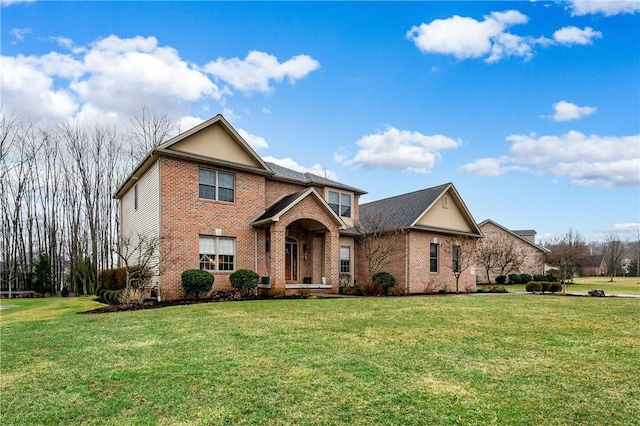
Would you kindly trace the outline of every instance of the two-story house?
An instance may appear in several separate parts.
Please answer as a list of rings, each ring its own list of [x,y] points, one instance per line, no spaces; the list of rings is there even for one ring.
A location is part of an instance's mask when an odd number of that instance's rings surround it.
[[[162,259],[160,274],[154,278],[160,298],[169,300],[183,298],[180,276],[184,270],[198,268],[211,272],[215,278],[214,289],[230,288],[229,274],[238,269],[252,269],[265,279],[261,286],[289,292],[304,288],[337,293],[340,274],[349,274],[355,279],[366,279],[366,268],[358,253],[358,234],[353,227],[359,223],[359,198],[366,191],[309,173],[301,173],[263,160],[220,114],[156,147],[140,162],[114,195],[120,202],[120,233],[122,243],[134,244],[140,237],[159,241],[159,249],[154,255]],[[402,256],[396,255],[393,261],[403,265],[401,281],[408,293],[425,291],[422,286],[409,286],[410,268],[425,263],[431,266],[420,279],[452,280],[452,276],[440,272],[438,254],[433,252],[440,234],[450,241],[457,234],[479,238],[481,233],[452,184],[448,184],[427,190],[427,197],[404,196],[393,203],[393,208],[402,212],[409,203],[415,207],[415,218],[403,217],[408,222],[396,224],[410,231],[412,244],[407,245],[409,233],[393,236],[406,250]],[[388,204],[376,203],[384,214]],[[475,291],[475,276],[472,287],[466,286],[467,291]]]

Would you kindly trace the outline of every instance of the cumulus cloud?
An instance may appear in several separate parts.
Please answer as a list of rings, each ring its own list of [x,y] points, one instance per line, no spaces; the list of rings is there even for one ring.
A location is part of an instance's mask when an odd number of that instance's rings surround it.
[[[255,150],[264,149],[268,148],[268,144],[266,140],[262,137],[254,135],[249,133],[243,129],[237,129],[238,132],[243,139]]]
[[[8,6],[20,3],[28,3],[35,2],[35,0],[0,0],[0,4],[4,7],[4,6]]]
[[[493,12],[486,16],[480,21],[470,17],[463,17],[456,15],[446,19],[439,19],[413,27],[406,33],[406,37],[413,42],[423,53],[436,53],[454,55],[458,60],[482,58],[489,64],[510,57],[520,57],[528,60],[534,56],[534,46],[540,46],[547,47],[553,45],[562,45],[566,46],[591,44],[593,39],[601,37],[602,33],[589,27],[582,29],[575,27],[565,27],[556,31],[552,39],[542,36],[538,37],[517,35],[507,31],[511,26],[528,23],[528,17],[520,12],[515,10],[500,12]]]
[[[576,131],[571,131],[563,135],[538,136],[534,134],[524,135],[511,135],[505,139],[511,143],[508,155],[496,158],[483,158],[462,166],[461,170],[470,174],[490,176],[497,176],[510,171],[518,171],[567,177],[570,185],[581,186],[613,187],[640,186],[640,150],[640,135],[628,136],[613,136],[585,135]]]
[[[310,167],[303,166],[299,164],[294,160],[290,158],[279,159],[271,156],[262,157],[264,161],[272,163],[303,173],[312,173],[319,176],[336,181],[338,181],[338,177],[335,172],[327,169],[320,164],[316,163]]]
[[[554,104],[553,103],[554,114],[550,118],[554,121],[559,122],[563,121],[576,120],[594,113],[597,111],[597,107],[583,106],[579,106],[573,103],[562,100]]]
[[[599,31],[595,31],[590,27],[585,27],[584,29],[580,29],[574,26],[567,27],[564,27],[554,32],[553,39],[557,42],[564,45],[572,45],[576,44],[581,45],[587,45],[592,44],[592,40],[595,38],[601,38],[603,34]]]
[[[15,38],[15,39],[16,40],[11,43],[14,44],[17,42],[20,42],[24,40],[24,36],[31,33],[31,29],[29,28],[14,28],[9,31],[9,34]]]
[[[628,223],[617,223],[610,227],[606,228],[602,230],[603,232],[616,233],[637,233],[640,229],[640,222],[632,222]]]
[[[266,93],[271,91],[270,81],[281,82],[285,79],[292,83],[307,76],[311,72],[321,67],[319,62],[308,55],[297,55],[284,62],[280,63],[276,57],[267,53],[258,51],[251,51],[244,59],[236,58],[227,59],[219,58],[210,62],[203,67],[204,71],[218,79],[245,93],[254,92]]]
[[[629,0],[631,1],[617,0],[613,1],[609,0],[568,0],[570,10],[574,16],[582,16],[590,14],[601,14],[605,16],[611,16],[619,14],[633,14],[640,11],[640,0]]]
[[[221,78],[225,85],[219,86],[199,65],[187,62],[174,47],[161,45],[155,37],[138,36],[127,38],[110,35],[83,46],[75,45],[72,39],[60,36],[47,39],[58,44],[57,49],[41,55],[1,56],[3,76],[0,87],[4,108],[36,121],[56,121],[62,117],[88,121],[126,123],[128,117],[141,105],[152,105],[173,119],[192,123],[198,119],[188,115],[192,103],[200,103],[205,111],[210,101],[216,102],[219,107],[224,107],[226,98],[231,95],[232,84]],[[244,64],[254,66],[244,70],[249,79],[244,86],[239,86],[244,90],[268,90],[274,82],[295,81],[319,66],[316,61],[303,54],[280,64],[273,56],[260,52],[253,52]],[[16,29],[11,33],[17,38],[23,37],[27,29]],[[235,63],[233,60],[218,59],[219,64]],[[233,112],[225,108],[229,119],[237,118]]]
[[[385,130],[374,134],[364,136],[355,143],[360,147],[358,151],[352,159],[341,153],[334,153],[334,160],[346,165],[361,165],[394,169],[401,169],[418,173],[426,173],[430,171],[441,157],[440,151],[459,147],[463,142],[443,135],[424,135],[416,131],[400,130],[394,127],[388,126]]]

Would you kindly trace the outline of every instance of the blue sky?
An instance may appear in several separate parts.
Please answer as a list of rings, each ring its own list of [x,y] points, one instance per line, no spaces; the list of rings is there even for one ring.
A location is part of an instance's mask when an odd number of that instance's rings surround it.
[[[370,201],[453,181],[477,222],[489,218],[511,229],[535,229],[541,241],[574,228],[589,240],[601,240],[610,233],[634,241],[640,222],[640,1],[470,2],[54,2],[1,0],[2,109],[18,113],[44,126],[68,119],[109,122],[124,130],[132,113],[145,104],[170,116],[184,130],[221,112],[264,159],[300,170],[311,170],[368,191],[362,201]]]

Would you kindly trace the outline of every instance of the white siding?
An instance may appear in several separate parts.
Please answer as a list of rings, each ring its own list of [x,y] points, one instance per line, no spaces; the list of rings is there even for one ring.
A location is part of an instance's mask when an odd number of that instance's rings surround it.
[[[160,199],[159,163],[156,161],[132,187],[125,193],[121,199],[121,241],[131,238],[133,244],[135,244],[138,235],[156,239],[160,237],[160,217],[159,213]],[[138,209],[135,208],[135,188],[137,184],[138,190]],[[153,281],[154,285],[158,285],[158,278],[154,277]],[[155,254],[156,258],[151,262],[156,265],[158,253]],[[132,259],[134,264],[138,259]]]

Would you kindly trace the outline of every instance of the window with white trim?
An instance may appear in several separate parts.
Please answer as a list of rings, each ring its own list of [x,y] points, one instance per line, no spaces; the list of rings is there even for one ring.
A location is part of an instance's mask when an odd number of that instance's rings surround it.
[[[235,176],[232,174],[203,168],[199,168],[199,198],[206,199],[229,202],[234,202],[235,198]]]
[[[439,249],[438,244],[434,243],[430,243],[430,272],[438,273],[438,255]]]
[[[351,246],[340,246],[340,273],[351,273]]]
[[[334,212],[338,215],[344,217],[351,217],[351,195],[347,193],[342,193],[334,191],[328,191],[328,203]]]
[[[199,254],[200,258],[199,265],[200,269],[211,271],[235,271],[235,244],[236,242],[234,238],[210,236],[200,236],[199,241]]]

